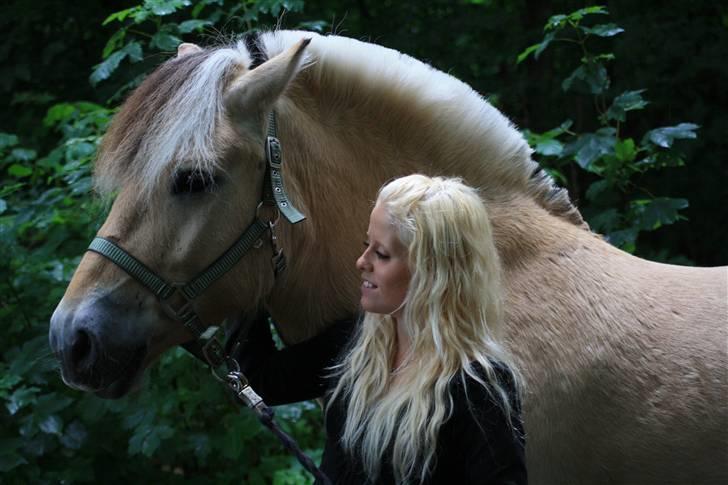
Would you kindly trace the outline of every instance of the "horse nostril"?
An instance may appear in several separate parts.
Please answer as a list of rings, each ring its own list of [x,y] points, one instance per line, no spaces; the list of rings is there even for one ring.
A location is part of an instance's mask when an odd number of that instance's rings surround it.
[[[87,331],[81,329],[76,331],[71,346],[70,357],[71,365],[78,371],[88,368],[93,366],[95,359],[95,354],[94,343],[92,338]]]

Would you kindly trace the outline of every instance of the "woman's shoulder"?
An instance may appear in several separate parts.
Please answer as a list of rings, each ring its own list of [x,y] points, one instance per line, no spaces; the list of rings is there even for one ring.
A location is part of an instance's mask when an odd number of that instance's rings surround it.
[[[511,410],[518,413],[520,409],[520,399],[513,372],[510,366],[503,362],[494,360],[488,360],[489,368],[477,361],[471,362],[468,370],[464,368],[455,374],[451,380],[450,387],[454,414],[459,411],[472,409],[474,407],[481,409],[490,409],[494,408],[503,409],[504,399],[506,399]]]
[[[488,368],[479,361],[473,361],[469,363],[469,368],[461,368],[455,375],[452,380],[453,384],[457,386],[466,387],[475,384],[479,384],[482,388],[483,384],[490,385],[494,384],[510,390],[515,388],[515,381],[514,374],[510,366],[501,361],[491,359],[487,361]]]

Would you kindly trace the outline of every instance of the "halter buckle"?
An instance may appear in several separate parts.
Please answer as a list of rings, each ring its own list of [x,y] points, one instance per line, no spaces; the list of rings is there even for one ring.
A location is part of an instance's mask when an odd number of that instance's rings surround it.
[[[266,201],[261,201],[258,205],[256,209],[256,217],[262,221],[272,229],[272,228],[276,226],[280,219],[280,210],[275,203],[266,203]],[[268,212],[271,217],[263,217],[260,215],[264,212]]]
[[[192,307],[193,302],[183,291],[184,284],[177,283],[173,283],[169,286],[174,290],[171,294],[165,298],[159,300],[162,308],[166,315],[176,321],[180,321],[190,332],[194,334],[195,338],[199,338],[204,331],[203,327],[198,316]]]

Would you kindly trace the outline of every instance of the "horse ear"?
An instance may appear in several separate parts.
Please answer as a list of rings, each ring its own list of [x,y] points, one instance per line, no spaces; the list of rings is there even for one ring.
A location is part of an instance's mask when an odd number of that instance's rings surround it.
[[[183,43],[178,46],[177,55],[178,58],[194,53],[202,51],[202,48],[195,44],[191,43]]]
[[[304,51],[312,39],[306,37],[284,52],[270,59],[251,71],[245,71],[232,81],[225,98],[225,106],[236,123],[259,131],[265,118],[275,102],[298,72],[302,62]]]

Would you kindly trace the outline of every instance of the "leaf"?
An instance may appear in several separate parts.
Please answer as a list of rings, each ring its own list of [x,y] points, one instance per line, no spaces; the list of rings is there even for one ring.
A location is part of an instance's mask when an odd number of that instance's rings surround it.
[[[606,180],[599,180],[592,183],[587,190],[585,194],[588,201],[594,202],[598,200],[602,194],[606,192],[610,187],[610,183]]]
[[[56,393],[48,393],[50,394],[45,394],[38,397],[35,409],[35,414],[40,417],[46,416],[55,413],[57,413],[69,406],[74,400],[70,398]]]
[[[112,52],[118,48],[123,41],[126,35],[126,29],[122,28],[112,35],[112,36],[107,42],[103,50],[102,55],[102,59],[106,59]]]
[[[603,156],[613,153],[616,139],[613,131],[607,130],[600,130],[594,133],[588,133],[580,136],[573,142],[567,145],[564,150],[563,156],[573,155],[575,160],[579,166],[587,170],[591,168],[592,163]]]
[[[635,243],[639,230],[635,228],[630,228],[626,229],[611,232],[604,237],[610,244],[629,252],[633,252],[635,248]]]
[[[643,109],[649,103],[643,99],[641,95],[645,90],[641,89],[642,90],[630,91],[626,91],[614,98],[612,104],[606,113],[606,118],[622,122],[626,121],[626,116],[625,114],[627,111]]]
[[[136,429],[129,441],[128,452],[131,455],[140,453],[147,457],[151,457],[159,447],[163,440],[170,437],[174,434],[174,430],[170,427],[166,425],[159,425],[155,426],[143,426]]]
[[[36,159],[37,153],[35,150],[23,148],[16,148],[11,151],[10,156],[15,160],[22,162],[28,162]]]
[[[192,20],[188,20],[183,22],[179,24],[179,32],[183,34],[191,32],[195,30],[200,30],[205,27],[213,24],[207,20],[200,20],[194,19]]]
[[[537,61],[539,57],[552,41],[555,36],[555,32],[550,32],[545,35],[543,40],[539,43],[533,45],[529,47],[520,54],[517,59],[517,64],[521,62],[529,55],[532,53]]]
[[[124,47],[123,51],[127,53],[129,57],[132,62],[140,62],[143,58],[143,51],[141,45],[137,42],[131,42]]]
[[[26,459],[14,451],[8,451],[0,448],[0,472],[4,473],[8,472],[17,467],[24,464],[28,463]]]
[[[182,40],[175,36],[168,33],[163,32],[159,32],[154,35],[150,41],[150,46],[158,48],[159,50],[166,51],[174,52],[177,48],[182,42]]]
[[[538,142],[534,148],[535,151],[540,154],[546,156],[559,156],[562,154],[564,146],[560,141],[553,139],[547,139]]]
[[[536,153],[546,156],[561,156],[564,148],[563,143],[555,139],[559,136],[568,131],[573,123],[569,118],[560,125],[560,126],[540,134],[524,130],[523,134],[525,135],[529,144]]]
[[[109,78],[113,72],[117,69],[122,60],[128,57],[134,62],[139,62],[142,58],[142,50],[141,45],[137,42],[130,42],[122,49],[113,53],[104,61],[96,66],[95,67],[93,72],[89,78],[90,83],[94,86],[99,83],[99,82]]]
[[[96,66],[93,72],[89,78],[90,83],[94,86],[103,80],[107,79],[117,68],[122,60],[127,57],[127,53],[121,51],[117,51],[112,54],[104,61]]]
[[[617,140],[614,147],[616,157],[621,161],[626,162],[631,162],[636,158],[637,153],[633,139],[629,138],[624,140]]]
[[[67,448],[76,450],[80,449],[87,438],[88,434],[85,426],[78,420],[72,422],[67,426],[65,434],[60,439],[63,446]]]
[[[572,21],[577,23],[582,20],[584,16],[599,14],[604,15],[608,14],[608,10],[603,6],[591,6],[584,8],[580,9],[568,14],[568,19]]]
[[[644,146],[647,141],[663,148],[670,148],[674,140],[679,139],[693,139],[697,138],[697,134],[695,132],[699,127],[698,125],[691,123],[681,123],[675,126],[658,128],[648,131],[643,138],[642,143]]]
[[[197,18],[202,10],[207,4],[206,2],[198,2],[192,9],[190,16],[194,18]]]
[[[647,230],[654,230],[662,226],[671,224],[683,218],[678,212],[688,207],[688,201],[684,199],[662,197],[660,198],[633,201],[630,205],[635,214],[635,223],[640,229]]]
[[[196,457],[201,460],[205,460],[205,459],[211,452],[211,447],[209,437],[205,434],[200,433],[196,433],[188,436],[188,440]]]
[[[22,379],[21,377],[15,374],[5,373],[0,377],[0,394],[15,387]],[[0,205],[6,201],[0,200]]]
[[[150,10],[157,16],[165,16],[173,13],[183,7],[191,5],[189,0],[144,0],[144,8]]]
[[[588,94],[602,94],[608,89],[610,82],[606,69],[601,63],[593,62],[589,62],[580,66],[573,71],[570,76],[562,82],[562,89],[565,91],[573,90],[577,92]]]
[[[63,426],[63,422],[58,415],[53,414],[53,415],[48,416],[40,422],[39,427],[44,433],[56,435],[61,435],[62,430]]]
[[[44,126],[50,127],[66,122],[71,119],[78,111],[74,105],[70,103],[60,103],[50,107],[43,121]]]
[[[10,415],[14,415],[21,409],[27,405],[34,402],[36,400],[36,396],[40,389],[36,387],[21,387],[14,392],[6,403],[6,407]]]
[[[113,13],[106,18],[102,23],[102,26],[104,26],[111,22],[115,20],[122,22],[124,19],[135,11],[140,9],[139,5],[117,12]]]
[[[593,27],[580,27],[581,30],[588,34],[595,35],[601,37],[611,37],[619,34],[625,31],[624,29],[612,23],[607,24],[600,24]]]
[[[92,157],[96,152],[96,146],[93,144],[81,139],[72,139],[67,144],[66,158],[69,160],[78,160]]]
[[[532,45],[528,47],[517,56],[517,58],[516,63],[519,64],[540,47],[541,43],[537,43]]]
[[[559,14],[550,17],[547,22],[544,28],[545,31],[554,30],[558,29],[563,27],[568,19],[567,15]]]
[[[8,173],[13,176],[19,178],[30,176],[33,172],[33,170],[25,166],[16,163],[11,165],[8,169]]]
[[[13,134],[4,133],[0,133],[0,150],[17,145],[19,141],[17,136]]]

